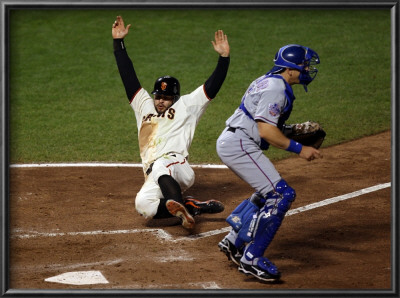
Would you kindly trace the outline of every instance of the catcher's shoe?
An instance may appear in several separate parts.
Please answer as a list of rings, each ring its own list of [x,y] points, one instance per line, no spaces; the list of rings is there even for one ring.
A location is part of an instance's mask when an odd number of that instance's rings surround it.
[[[228,260],[230,260],[237,265],[240,266],[240,260],[243,254],[243,249],[239,249],[231,242],[225,237],[225,238],[221,240],[218,244],[218,246],[223,253],[227,256]]]
[[[200,201],[190,196],[184,198],[184,204],[190,213],[190,214],[194,216],[199,215],[203,213],[219,213],[223,211],[224,209],[224,205],[220,202],[216,200]]]
[[[194,228],[195,222],[195,221],[186,208],[180,203],[176,201],[172,200],[168,200],[166,203],[166,207],[169,212],[174,216],[179,217],[182,221],[182,226],[185,228],[190,229]]]
[[[252,263],[257,263],[255,264],[247,264],[241,261],[238,270],[242,273],[247,275],[251,275],[262,281],[270,282],[274,282],[279,280],[281,275],[276,266],[264,256],[253,261]]]

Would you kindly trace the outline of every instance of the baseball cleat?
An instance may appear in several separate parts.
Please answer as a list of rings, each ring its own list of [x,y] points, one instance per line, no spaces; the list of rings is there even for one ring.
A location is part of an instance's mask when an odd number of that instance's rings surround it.
[[[227,256],[228,260],[230,260],[237,265],[240,266],[240,260],[243,254],[243,250],[239,249],[231,242],[226,238],[223,238],[218,244],[218,246],[223,253]]]
[[[187,229],[191,229],[194,228],[195,222],[195,221],[186,208],[180,203],[176,201],[172,200],[168,200],[166,203],[166,207],[170,214],[179,218],[182,220],[182,226]]]
[[[276,266],[270,261],[267,258],[263,257],[257,260],[257,264],[256,265],[250,264],[246,264],[240,261],[240,265],[238,269],[241,273],[243,273],[247,275],[251,275],[262,281],[270,282],[274,282],[279,280],[281,275]]]
[[[224,209],[224,205],[220,202],[216,200],[201,201],[197,200],[192,197],[188,196],[188,197],[184,198],[184,202],[185,206],[188,210],[193,216],[199,215],[203,213],[219,213],[223,211]]]

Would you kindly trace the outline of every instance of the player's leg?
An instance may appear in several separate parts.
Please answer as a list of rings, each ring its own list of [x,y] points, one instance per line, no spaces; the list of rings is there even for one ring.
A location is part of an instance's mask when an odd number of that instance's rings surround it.
[[[245,181],[264,197],[270,192],[274,190],[274,186],[281,178],[275,167],[270,160],[266,157],[264,153],[254,141],[250,139],[246,134],[239,129],[234,132],[224,131],[218,139],[216,148],[218,155],[223,163],[227,166],[238,176]]]
[[[225,130],[218,139],[217,144],[217,152],[222,161],[235,173],[242,179],[252,186],[256,191],[251,197],[243,201],[232,213],[226,220],[233,226],[233,231],[224,238],[219,244],[220,249],[232,260],[230,252],[225,247],[234,245],[236,247],[229,250],[236,250],[240,252],[245,241],[237,237],[240,229],[244,226],[246,232],[254,214],[264,205],[267,194],[274,190],[274,186],[281,178],[273,165],[268,158],[264,155],[262,150],[240,130],[236,130],[235,133]]]
[[[188,210],[193,216],[197,216],[206,213],[212,214],[215,213],[219,213],[223,211],[224,211],[224,207],[223,203],[217,200],[212,199],[205,201],[201,201],[191,196],[188,196],[184,197],[184,202],[185,206]]]
[[[243,254],[245,246],[245,243],[239,238],[238,237],[237,232],[233,229],[231,229],[231,230],[218,244],[219,249],[227,256],[227,258],[238,266],[240,266],[240,260]]]
[[[240,271],[246,274],[250,274],[263,281],[273,281],[280,278],[280,274],[276,266],[266,258],[263,256],[266,250],[274,238],[285,216],[296,196],[295,190],[288,185],[285,180],[281,179],[277,184],[275,193],[272,193],[266,198],[266,202],[264,206],[258,213],[254,220],[253,239],[247,244],[240,262],[239,272]]]
[[[251,230],[250,225],[253,219],[253,218],[264,204],[266,200],[257,192],[249,198],[245,200],[240,204],[235,209],[228,217],[226,220],[232,227],[231,231],[220,241],[218,245],[221,251],[225,253],[229,260],[233,261],[236,265],[240,266],[240,260],[243,254],[244,249],[246,242],[251,241],[247,235],[247,231]],[[245,231],[245,237],[239,237],[239,232],[242,232]]]
[[[145,182],[140,190],[137,194],[135,200],[135,207],[137,212],[146,218],[152,218],[156,216],[162,209],[162,204],[160,204],[160,200],[163,196],[160,187],[155,183],[151,172],[146,178]],[[161,216],[160,218],[165,217],[169,217],[167,216]],[[171,217],[171,215],[168,216]]]
[[[178,154],[174,154],[172,155],[168,155],[162,159],[160,159],[160,163],[158,166],[162,169],[157,169],[155,170],[165,174],[161,178],[168,177],[172,177],[181,187],[183,192],[188,189],[194,184],[195,174],[193,170],[190,165],[184,157]],[[188,196],[182,199],[184,200],[178,202],[185,204],[184,205],[192,216],[196,216],[205,213],[218,213],[224,211],[224,205],[220,202],[216,200],[211,199],[206,201],[201,201],[192,197]],[[164,169],[168,169],[169,175],[165,175],[167,173]],[[164,188],[160,185],[161,189]],[[166,184],[169,185],[170,183]]]
[[[187,210],[184,206],[183,201],[181,187],[177,181],[170,175],[170,171],[164,165],[172,162],[171,160],[167,161],[159,158],[153,165],[151,173],[146,177],[146,181],[137,195],[135,201],[135,205],[136,209],[139,213],[147,218],[150,217],[157,219],[162,218],[166,218],[174,216],[180,218],[182,221],[182,225],[186,228],[192,228],[194,225],[194,220]]]
[[[166,155],[156,160],[153,165],[152,171],[154,183],[157,183],[162,192],[163,198],[160,202],[159,213],[155,216],[160,218],[167,215],[167,212],[174,216],[179,217],[182,221],[182,225],[186,228],[193,228],[195,223],[194,219],[187,209],[186,209],[182,195],[182,189],[188,189],[194,182],[194,173],[188,164],[185,158],[177,154],[172,155]]]
[[[135,207],[138,213],[147,218],[152,218],[156,219],[172,217],[173,216],[168,210],[166,204],[168,199],[165,199],[160,187],[154,180],[153,173],[150,173],[140,191],[137,193],[135,201]],[[163,182],[166,183],[166,179],[162,179]]]

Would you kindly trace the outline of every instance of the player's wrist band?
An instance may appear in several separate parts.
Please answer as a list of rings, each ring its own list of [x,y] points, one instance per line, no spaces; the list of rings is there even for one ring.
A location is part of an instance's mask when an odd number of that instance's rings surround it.
[[[286,150],[287,151],[295,153],[300,154],[300,153],[302,149],[302,144],[299,143],[291,139],[290,141],[290,145],[289,146]]]
[[[124,50],[125,49],[124,40],[122,39],[113,39],[113,43],[114,51],[120,50]]]

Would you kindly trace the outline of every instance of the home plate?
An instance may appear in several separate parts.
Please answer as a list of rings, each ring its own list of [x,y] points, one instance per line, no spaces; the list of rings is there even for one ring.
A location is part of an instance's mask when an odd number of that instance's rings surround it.
[[[60,283],[64,284],[79,285],[102,284],[106,284],[109,283],[105,277],[104,277],[100,271],[78,271],[74,272],[69,272],[45,279],[45,281],[50,282]]]

